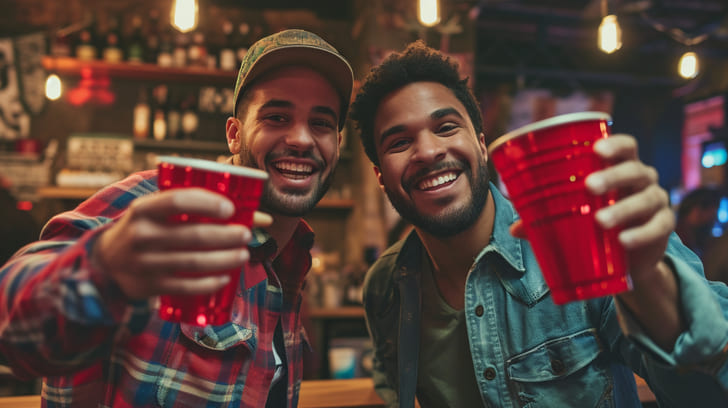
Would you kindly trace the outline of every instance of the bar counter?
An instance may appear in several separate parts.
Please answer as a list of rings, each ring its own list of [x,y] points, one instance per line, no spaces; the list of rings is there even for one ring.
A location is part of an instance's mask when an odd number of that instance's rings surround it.
[[[382,401],[374,391],[371,378],[359,378],[357,379],[325,380],[310,380],[302,382],[299,405],[300,408],[379,408],[384,406]],[[40,398],[37,394],[32,396],[0,397],[0,408],[36,408],[40,406]],[[655,398],[644,381],[636,375],[638,393],[642,402],[654,402]]]

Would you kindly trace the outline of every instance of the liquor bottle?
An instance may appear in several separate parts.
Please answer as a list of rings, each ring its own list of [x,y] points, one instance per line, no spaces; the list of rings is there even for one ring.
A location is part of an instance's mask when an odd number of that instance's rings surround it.
[[[146,33],[146,44],[144,61],[148,63],[156,64],[160,47],[161,39],[159,28],[159,11],[155,9],[150,10],[149,23]]]
[[[153,90],[153,97],[152,122],[151,126],[153,138],[158,141],[164,140],[167,136],[168,131],[167,126],[166,112],[168,96],[168,89],[166,85],[157,85]]]
[[[222,29],[225,39],[219,53],[219,66],[221,70],[234,71],[237,67],[237,60],[234,39],[234,27],[231,21],[225,20],[222,25]]]
[[[147,90],[144,88],[140,89],[137,103],[134,108],[133,113],[133,135],[135,139],[147,139],[149,135],[150,117],[150,107],[148,103]]]
[[[71,36],[64,32],[57,32],[53,37],[50,51],[52,56],[59,57],[72,57],[71,42]]]
[[[111,17],[109,21],[109,29],[105,36],[105,42],[102,54],[102,59],[108,62],[117,63],[123,61],[123,53],[120,42],[121,42],[121,33],[119,21],[116,17]]]
[[[129,38],[127,50],[127,58],[130,63],[143,63],[145,55],[145,41],[142,32],[142,20],[140,16],[136,15],[132,19],[132,30]]]
[[[186,33],[178,33],[175,38],[175,46],[172,55],[172,64],[174,67],[181,68],[186,67],[188,63],[187,59],[188,57],[188,51],[189,39]]]
[[[196,105],[196,100],[193,94],[189,94],[182,104],[182,114],[181,127],[184,140],[192,140],[196,138],[199,124],[199,120]]]
[[[238,36],[236,50],[237,61],[236,66],[239,66],[247,53],[249,46],[253,43],[251,43],[249,38],[251,29],[249,24],[243,21],[238,27]]]
[[[187,66],[201,67],[205,67],[207,64],[207,49],[205,43],[205,39],[204,34],[200,31],[196,31],[192,36],[192,41],[189,43],[187,51]]]
[[[88,13],[86,18],[87,24],[80,31],[78,37],[78,42],[75,47],[75,54],[77,59],[86,61],[97,59],[97,41],[96,20],[94,16]]]
[[[160,67],[172,67],[174,64],[173,51],[174,53],[174,38],[171,26],[168,26],[167,29],[163,30],[160,39],[159,51],[158,52],[156,62]]]
[[[178,94],[174,89],[170,89],[168,97],[167,118],[167,138],[173,140],[182,138],[181,129],[182,113],[180,109],[180,102]]]

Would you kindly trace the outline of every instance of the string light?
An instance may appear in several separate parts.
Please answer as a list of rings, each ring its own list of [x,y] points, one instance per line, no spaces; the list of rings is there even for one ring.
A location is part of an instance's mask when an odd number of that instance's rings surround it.
[[[686,79],[691,79],[696,77],[699,72],[699,62],[697,56],[695,52],[685,52],[681,57],[678,64],[678,71],[681,76]]]
[[[55,100],[59,99],[62,94],[62,84],[60,79],[57,74],[52,74],[48,76],[45,85],[45,93],[46,97],[50,100]]]
[[[432,27],[439,23],[440,19],[439,10],[438,0],[418,0],[418,18],[421,24],[427,27]]]
[[[184,33],[194,30],[197,26],[198,18],[198,5],[197,0],[175,0],[172,9],[172,23],[175,28]]]
[[[599,48],[606,53],[611,53],[622,47],[621,36],[621,29],[618,23],[616,15],[607,15],[603,18],[599,28],[598,34],[599,44]]]

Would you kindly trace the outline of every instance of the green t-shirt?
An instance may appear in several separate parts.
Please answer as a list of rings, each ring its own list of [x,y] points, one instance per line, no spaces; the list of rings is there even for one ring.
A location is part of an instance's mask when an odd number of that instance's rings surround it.
[[[422,309],[420,334],[421,338],[418,366],[417,397],[422,408],[461,407],[484,407],[476,381],[467,335],[464,310],[457,310],[448,305],[441,296],[434,280],[428,255],[424,253],[422,276]]]

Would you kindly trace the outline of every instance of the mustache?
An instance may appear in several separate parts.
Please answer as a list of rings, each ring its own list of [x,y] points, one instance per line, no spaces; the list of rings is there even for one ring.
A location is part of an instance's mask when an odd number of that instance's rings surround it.
[[[418,170],[413,174],[402,181],[402,184],[405,190],[410,190],[417,182],[419,180],[429,174],[443,170],[450,170],[454,169],[463,171],[467,171],[468,167],[466,162],[459,160],[451,160],[449,161],[436,163],[432,166],[424,167]]]
[[[325,164],[324,160],[320,157],[314,155],[312,151],[309,150],[305,151],[301,151],[288,149],[284,151],[275,152],[271,152],[267,154],[265,160],[269,162],[276,159],[289,157],[309,159],[315,162],[318,169],[324,168]]]

